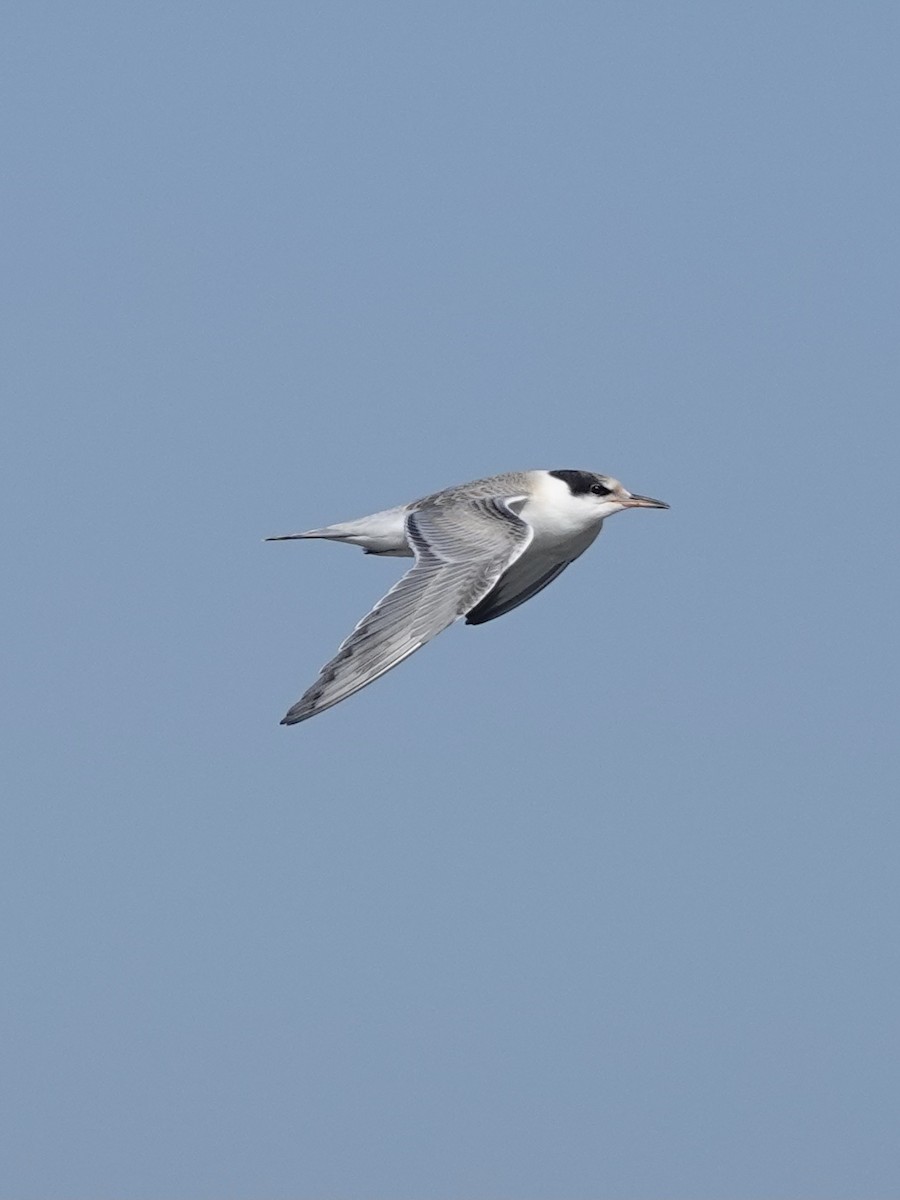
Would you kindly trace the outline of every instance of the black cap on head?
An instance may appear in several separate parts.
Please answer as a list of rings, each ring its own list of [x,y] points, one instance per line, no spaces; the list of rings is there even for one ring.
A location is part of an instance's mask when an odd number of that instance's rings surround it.
[[[550,470],[549,474],[560,479],[566,483],[573,495],[586,495],[599,485],[604,487],[607,492],[612,489],[605,488],[604,480],[595,473],[586,471],[571,469]]]

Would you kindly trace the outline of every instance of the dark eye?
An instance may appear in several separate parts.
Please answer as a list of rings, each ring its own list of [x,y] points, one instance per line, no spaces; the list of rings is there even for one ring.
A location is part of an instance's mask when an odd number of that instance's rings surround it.
[[[598,496],[603,496],[611,494],[612,489],[605,486],[599,483],[594,483],[590,489],[591,493]]]

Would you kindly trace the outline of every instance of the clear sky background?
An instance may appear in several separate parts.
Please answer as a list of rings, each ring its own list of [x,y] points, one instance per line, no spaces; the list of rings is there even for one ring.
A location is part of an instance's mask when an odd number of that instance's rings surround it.
[[[900,1193],[898,476],[900,11],[895,3],[333,3],[14,4],[4,15],[3,515],[2,1170],[3,1200],[811,1200],[880,1199]],[[263,544],[263,536],[349,518],[481,475],[530,466],[598,469],[671,504],[671,511],[617,515],[592,551],[538,599],[484,628],[455,627],[384,680],[316,720],[288,730],[277,723],[356,621],[405,567],[329,544]]]

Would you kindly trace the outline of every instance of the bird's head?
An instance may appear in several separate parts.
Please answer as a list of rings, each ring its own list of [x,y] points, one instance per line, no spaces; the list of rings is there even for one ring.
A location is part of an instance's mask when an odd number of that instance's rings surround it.
[[[670,506],[662,501],[630,492],[616,478],[591,472],[571,469],[549,471],[550,476],[560,480],[567,486],[572,497],[579,503],[589,506],[593,516],[601,520],[627,508],[651,508],[666,509]]]

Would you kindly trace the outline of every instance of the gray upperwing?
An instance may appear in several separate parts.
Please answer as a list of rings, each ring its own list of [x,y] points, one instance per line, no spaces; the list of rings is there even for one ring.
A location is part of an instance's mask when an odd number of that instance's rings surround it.
[[[410,512],[405,525],[417,562],[358,624],[313,684],[282,720],[282,724],[295,724],[329,708],[379,678],[476,605],[529,544],[533,535],[531,527],[507,507],[504,497],[426,506]]]
[[[553,581],[575,560],[560,561],[538,576],[529,578],[527,571],[528,564],[518,561],[499,579],[497,583],[466,616],[466,623],[476,625],[484,623],[506,614],[532,597],[549,585]]]

